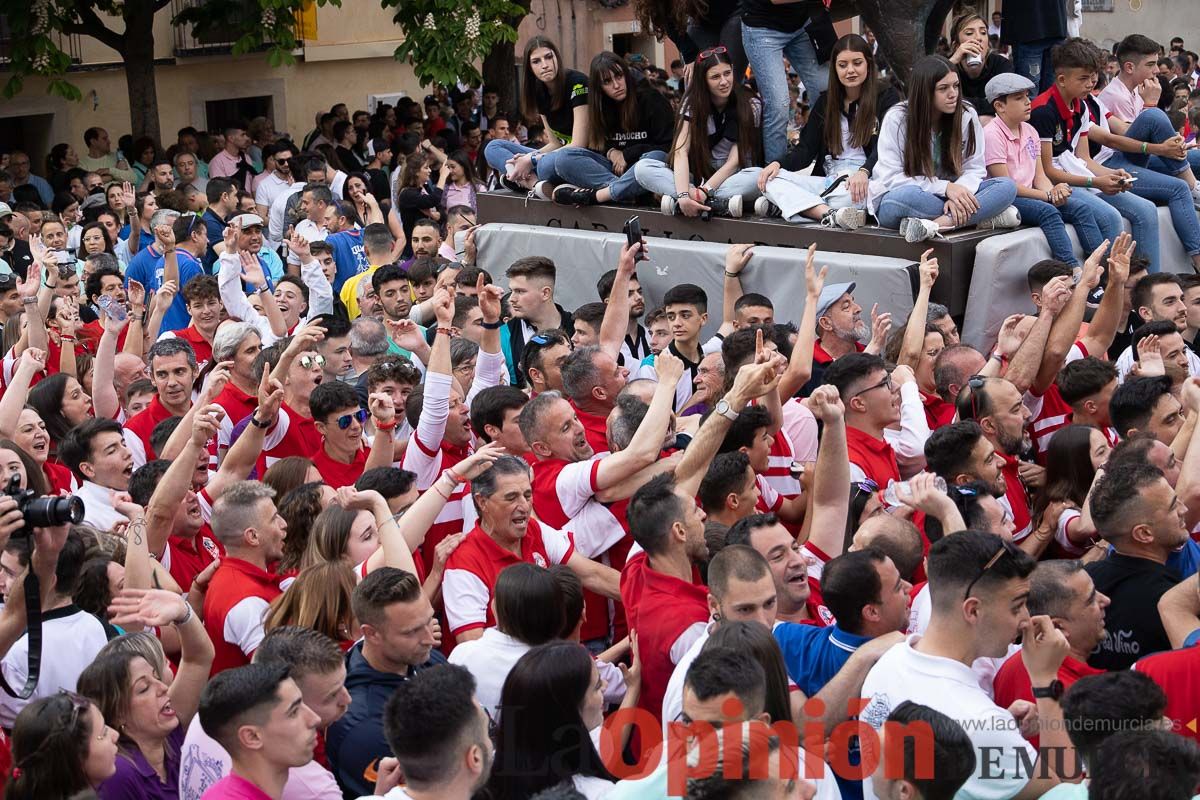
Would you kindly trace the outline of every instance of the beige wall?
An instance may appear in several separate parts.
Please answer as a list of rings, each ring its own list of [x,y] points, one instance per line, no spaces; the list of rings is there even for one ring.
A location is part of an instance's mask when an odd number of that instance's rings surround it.
[[[1084,12],[1081,34],[1107,49],[1130,33],[1139,33],[1148,36],[1166,47],[1173,36],[1184,37],[1186,49],[1200,52],[1200,3],[1194,0],[1114,0],[1112,12]]]
[[[557,44],[568,67],[586,72],[593,56],[601,51],[613,49],[613,35],[635,34],[635,50],[644,53],[655,65],[666,68],[672,60],[679,58],[678,51],[668,39],[658,42],[643,32],[631,3],[612,10],[584,0],[537,3],[535,10],[524,19],[519,27],[516,54],[518,61],[529,39],[536,35],[546,36]]]

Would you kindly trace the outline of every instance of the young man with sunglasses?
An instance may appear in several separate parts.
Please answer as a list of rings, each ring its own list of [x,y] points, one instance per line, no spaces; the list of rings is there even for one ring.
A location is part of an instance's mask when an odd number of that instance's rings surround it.
[[[961,797],[1036,798],[1075,772],[1075,751],[1066,733],[1059,701],[1063,690],[1056,675],[1071,645],[1047,616],[1030,617],[1026,602],[1035,561],[1010,542],[990,533],[966,531],[939,539],[930,550],[927,568],[934,612],[927,630],[885,653],[865,679],[861,695],[869,700],[859,719],[877,730],[882,728],[891,711],[905,701],[923,704],[960,721],[978,758]],[[1016,637],[1022,637],[1022,657],[1031,679],[1037,709],[1022,700],[1006,710],[995,704],[972,665],[978,659],[1003,658]],[[1047,754],[1045,764],[1019,733],[1019,722],[1035,718],[1040,722],[1041,744]],[[865,798],[875,796],[871,778],[863,784]]]
[[[359,406],[357,394],[352,386],[340,381],[325,381],[314,389],[310,398],[310,407],[316,427],[322,438],[322,446],[311,457],[325,483],[335,489],[353,485],[366,470],[390,465],[394,459],[393,434],[397,424],[395,408],[390,396],[380,393],[369,396],[370,411]],[[368,419],[372,420],[375,433],[370,451],[364,445],[364,427]]]
[[[921,407],[921,400],[911,368],[899,365],[890,376],[881,357],[865,353],[850,353],[833,361],[824,372],[824,381],[837,389],[845,409],[851,481],[871,480],[880,487],[886,487],[890,481],[900,481],[900,473],[895,450],[883,435],[886,429],[901,421],[901,391],[908,386],[909,402]],[[921,410],[922,421],[925,413]]]

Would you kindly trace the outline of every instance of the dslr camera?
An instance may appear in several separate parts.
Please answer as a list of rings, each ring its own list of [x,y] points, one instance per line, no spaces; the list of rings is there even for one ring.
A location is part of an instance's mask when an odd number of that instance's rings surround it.
[[[44,528],[79,523],[83,520],[85,509],[83,500],[77,496],[61,497],[38,494],[32,490],[20,488],[20,475],[13,474],[2,493],[15,499],[24,519],[24,528],[12,535],[17,536],[30,536],[35,527]]]

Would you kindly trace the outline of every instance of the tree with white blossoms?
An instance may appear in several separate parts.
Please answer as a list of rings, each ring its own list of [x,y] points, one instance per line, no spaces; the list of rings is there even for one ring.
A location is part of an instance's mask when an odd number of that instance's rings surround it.
[[[47,93],[75,101],[82,100],[82,93],[67,77],[72,64],[70,55],[59,46],[63,35],[89,37],[112,49],[123,64],[130,104],[130,128],[134,137],[147,136],[161,142],[154,71],[154,16],[171,4],[171,0],[32,0],[0,0],[0,16],[5,19],[10,37],[10,60],[4,70],[10,73],[1,93],[9,99],[22,91],[27,77],[36,76],[47,80]],[[300,44],[296,36],[295,14],[305,5],[304,0],[202,0],[171,19],[174,25],[193,25],[193,35],[200,37],[207,31],[219,31],[223,37],[232,37],[235,56],[264,49],[271,67],[295,62],[292,52]],[[340,5],[340,0],[315,0],[319,5]]]
[[[410,64],[423,87],[435,83],[451,86],[458,81],[496,83],[501,90],[501,106],[509,107],[516,92],[512,84],[513,47],[517,37],[517,25],[528,12],[530,0],[380,0],[383,8],[395,8],[394,21],[403,30],[404,42],[395,50],[395,57]]]

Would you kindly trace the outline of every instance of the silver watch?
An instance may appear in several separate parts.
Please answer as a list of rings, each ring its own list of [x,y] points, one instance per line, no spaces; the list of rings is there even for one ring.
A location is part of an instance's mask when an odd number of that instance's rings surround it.
[[[731,421],[736,421],[740,414],[740,412],[733,409],[727,400],[723,398],[716,403],[714,410],[716,413]]]

